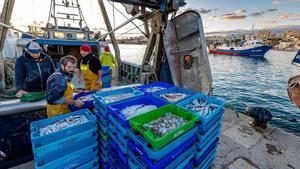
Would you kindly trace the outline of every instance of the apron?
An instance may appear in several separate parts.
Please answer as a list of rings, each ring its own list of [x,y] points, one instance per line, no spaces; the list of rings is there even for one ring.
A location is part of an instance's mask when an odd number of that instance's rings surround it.
[[[48,104],[47,107],[47,114],[48,118],[58,115],[70,112],[69,105],[65,104],[60,104],[52,105]],[[73,97],[73,92],[74,86],[72,82],[67,82],[67,88],[64,93],[64,97],[67,99],[72,99]]]
[[[83,77],[85,84],[85,90],[99,90],[101,88],[101,84],[99,84],[97,83],[98,77],[98,75],[93,73],[90,69],[88,63],[87,65],[80,63],[80,69],[83,75]]]

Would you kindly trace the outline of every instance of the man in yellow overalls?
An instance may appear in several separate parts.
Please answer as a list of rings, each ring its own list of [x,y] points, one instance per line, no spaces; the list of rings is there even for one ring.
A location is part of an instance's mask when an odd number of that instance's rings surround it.
[[[47,103],[47,115],[49,118],[53,116],[62,114],[70,112],[69,105],[74,105],[78,107],[82,107],[83,106],[83,102],[79,100],[73,100],[73,96],[74,86],[71,81],[73,76],[73,74],[76,68],[77,60],[74,56],[69,55],[62,58],[61,58],[60,62],[61,66],[60,69],[58,69],[48,78],[47,83],[46,95]]]
[[[101,83],[102,71],[102,67],[99,59],[91,53],[92,51],[90,46],[86,44],[85,44],[80,47],[80,54],[84,57],[81,59],[80,60],[78,65],[79,71],[78,75],[80,80],[81,73],[82,75],[84,80],[85,86],[85,90],[97,90],[101,89]]]

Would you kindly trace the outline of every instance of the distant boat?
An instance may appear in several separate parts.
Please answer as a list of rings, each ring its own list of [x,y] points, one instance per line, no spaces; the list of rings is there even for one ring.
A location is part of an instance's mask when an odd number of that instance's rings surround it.
[[[294,64],[298,66],[300,66],[300,49],[299,49],[292,62],[292,64]]]
[[[252,57],[263,58],[266,52],[268,52],[271,48],[272,50],[272,46],[267,45],[263,45],[263,42],[260,40],[254,40],[252,41],[248,41],[241,47],[218,47],[214,49],[209,49],[209,53],[214,54],[222,55],[239,56]]]

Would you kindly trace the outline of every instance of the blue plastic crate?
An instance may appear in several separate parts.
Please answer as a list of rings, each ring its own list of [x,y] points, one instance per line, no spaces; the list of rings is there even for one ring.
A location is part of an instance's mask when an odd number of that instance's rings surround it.
[[[87,109],[95,107],[93,105],[94,100],[89,100],[91,101],[84,101],[84,103],[83,107],[80,108],[75,106],[76,105],[69,105],[70,110],[73,111],[79,110],[85,108],[89,108]],[[95,93],[97,92],[95,91],[87,91],[89,92],[85,92],[79,93],[74,95],[73,100],[76,100],[80,97],[94,94]]]
[[[35,160],[35,168],[38,169],[46,169],[63,168],[72,167],[70,166],[76,167],[80,166],[84,164],[93,159],[96,159],[98,154],[97,144],[96,143],[80,150],[76,151],[73,152],[65,156],[50,162],[45,164],[38,164]]]
[[[122,135],[124,137],[128,137],[129,135],[129,131],[130,133],[131,128],[124,128],[120,123],[119,124],[117,120],[110,115],[108,117],[111,123],[110,124],[111,127],[109,127],[113,130],[116,130],[117,133]]]
[[[115,142],[124,154],[128,153],[128,148],[127,144],[128,140],[127,138],[124,138],[112,131],[111,131],[109,135],[111,139]]]
[[[121,111],[127,107],[135,105],[145,104],[146,105],[154,105],[158,108],[159,107],[161,107],[167,104],[167,102],[161,100],[153,97],[154,96],[142,96],[144,97],[139,97],[135,99],[133,99],[126,101],[121,102],[118,104],[113,105],[109,106],[109,110],[112,115],[117,119],[119,124],[125,129],[130,128],[130,125],[127,118],[123,115]]]
[[[216,152],[217,153],[215,149],[214,151],[212,151],[202,160],[200,164],[196,162],[194,163],[197,164],[193,167],[196,169],[209,169],[211,166],[216,156]]]
[[[110,155],[112,155],[116,158],[120,160],[121,164],[125,165],[123,166],[128,166],[128,156],[118,149],[120,148],[115,142],[110,140],[109,142],[110,146]]]
[[[102,77],[101,81],[102,79],[102,88],[107,88],[111,87],[111,77],[109,76],[104,76],[106,77]]]
[[[92,160],[85,164],[80,166],[77,168],[75,169],[89,169],[94,168],[100,165],[99,164],[98,158],[93,160]]]
[[[157,151],[153,151],[151,147],[149,147],[148,142],[140,135],[136,135],[132,132],[129,132],[129,135],[131,139],[137,146],[137,150],[141,152],[142,152],[142,150],[146,153],[149,158],[155,160],[159,160],[166,156],[167,154],[180,146],[180,145],[188,140],[194,136],[196,136],[195,135],[197,131],[197,126],[186,133],[177,138],[167,145],[165,146],[161,149]]]
[[[203,159],[211,152],[217,148],[218,143],[219,139],[217,137],[215,140],[211,140],[209,144],[205,146],[205,148],[199,151],[198,149],[195,153],[195,160],[198,165],[201,161],[202,160],[203,162]]]
[[[109,143],[104,141],[105,140],[100,139],[99,141],[99,145],[102,149],[106,151],[106,149],[107,151],[109,147]]]
[[[195,151],[195,147],[193,146],[191,147],[190,148],[190,149],[186,151],[181,155],[169,164],[165,169],[171,169],[178,168],[176,167],[186,159],[192,159],[194,156]]]
[[[197,150],[201,150],[205,149],[213,143],[214,141],[215,140],[220,137],[221,131],[219,130],[220,131],[216,131],[208,137],[208,139],[203,143],[205,144],[197,144],[196,142],[196,146]]]
[[[101,160],[101,157],[99,160],[100,168],[103,169],[111,169],[109,162],[105,162]]]
[[[196,93],[190,90],[185,89],[176,87],[172,87],[174,88],[170,88],[159,92],[153,94],[153,96],[157,98],[167,102],[170,103],[175,104],[187,99],[195,95]],[[187,95],[188,96],[180,100],[173,102],[165,99],[159,96],[162,94],[169,94],[171,93],[182,93]]]
[[[30,124],[31,136],[31,140],[33,147],[37,147],[45,145],[70,136],[85,131],[95,128],[96,124],[96,117],[87,109],[84,109],[66,114],[60,115],[50,118],[37,121],[33,122]],[[39,131],[40,128],[54,123],[58,121],[66,118],[73,115],[83,115],[87,118],[88,122],[61,130],[54,133],[48,134],[49,135],[40,136]]]
[[[110,76],[110,67],[108,66],[102,66],[102,77],[109,76]]]
[[[107,117],[109,112],[106,110],[105,110],[99,105],[94,101],[93,104],[95,108],[97,111],[97,113],[100,113],[98,114],[104,117]]]
[[[179,106],[186,110],[187,110],[193,113],[199,118],[201,125],[205,126],[216,116],[221,112],[223,111],[225,104],[225,102],[221,100],[217,99],[213,97],[207,96],[199,93],[195,95],[176,104]],[[196,99],[202,99],[207,101],[207,104],[213,104],[219,106],[214,111],[205,117],[204,117],[196,112],[191,110],[187,108],[186,109],[186,104],[187,105]]]
[[[195,135],[194,137],[193,137],[184,143],[182,144],[176,149],[172,151],[167,155],[165,157],[158,161],[154,161],[150,159],[149,158],[144,151],[138,149],[138,148],[133,142],[129,141],[128,144],[128,145],[133,153],[137,156],[139,156],[136,158],[140,158],[149,168],[154,169],[163,168],[167,166],[174,160],[185,152],[191,147],[194,147],[194,145],[193,145],[196,139]]]
[[[95,126],[93,129],[76,134],[62,139],[56,141],[52,143],[47,144],[43,146],[37,147],[37,148],[33,146],[33,153],[38,155],[41,156],[45,155],[45,154],[57,151],[63,151],[70,149],[76,149],[74,150],[80,149],[80,143],[85,142],[87,139],[95,137],[97,135],[96,130],[97,130]],[[79,143],[79,145],[77,144]],[[77,146],[78,145],[78,148]]]
[[[101,154],[99,155],[102,162],[104,163],[108,163],[109,161],[109,152],[107,155],[103,154],[102,155],[101,149],[99,153]]]
[[[151,94],[155,93],[171,88],[175,87],[174,85],[163,82],[156,82],[152,83],[139,86],[136,86],[135,88],[142,91],[146,94],[148,95]],[[156,91],[155,92],[147,91],[149,89],[153,87],[160,87],[164,88],[164,89]]]
[[[223,119],[223,114],[225,110],[224,109],[212,119],[211,119],[210,123],[209,121],[206,125],[197,124],[198,128],[198,132],[201,134],[205,134],[214,124],[219,123],[217,122],[221,119]]]
[[[123,101],[127,100],[140,96],[144,95],[144,93],[131,87],[126,87],[128,88],[123,88],[115,90],[102,92],[98,92],[93,95],[95,99],[95,101],[103,110],[108,111],[108,106],[115,104],[117,104]],[[104,97],[111,96],[122,94],[127,94],[125,93],[129,93],[133,95],[127,98],[122,99],[110,102],[106,102]]]
[[[87,139],[83,140],[71,145],[54,151],[44,154],[39,154],[35,153],[34,155],[35,163],[37,163],[37,165],[41,165],[44,164],[49,163],[55,160],[68,155],[69,154],[73,153],[74,151],[78,151],[86,147],[94,144],[97,143],[97,137],[94,136]]]
[[[181,162],[177,165],[175,169],[183,169],[191,167],[189,168],[192,169],[192,164],[191,166],[194,155],[193,157],[194,154],[191,154],[187,157]]]
[[[97,109],[95,109],[93,110],[96,116],[98,121],[101,123],[102,123],[103,127],[108,128],[108,123],[109,123],[108,119],[102,116],[98,113]]]
[[[201,145],[205,144],[206,141],[207,143],[207,139],[208,141],[213,134],[214,137],[214,134],[218,133],[221,129],[221,125],[220,121],[223,119],[219,119],[219,121],[212,126],[211,127],[208,131],[204,134],[197,133],[197,140],[198,144],[203,144]]]

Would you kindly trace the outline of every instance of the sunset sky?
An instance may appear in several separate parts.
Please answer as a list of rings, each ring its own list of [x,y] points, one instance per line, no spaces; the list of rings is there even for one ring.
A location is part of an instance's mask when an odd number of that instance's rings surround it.
[[[240,29],[251,29],[253,24],[255,29],[259,29],[289,25],[300,25],[300,0],[185,0],[188,4],[180,10],[193,9],[197,9],[202,15],[204,27],[206,32]],[[33,23],[33,21],[38,21],[43,27],[47,21],[50,4],[50,0],[16,0],[11,21],[14,26],[21,29],[26,30],[28,24]],[[106,28],[100,12],[97,0],[79,0],[80,6],[81,4],[83,14],[90,28],[102,28],[104,31]],[[115,14],[111,5],[105,0],[105,4],[113,26],[117,26],[126,21],[126,19],[115,10]],[[118,35],[131,29],[134,27],[131,23],[117,32]],[[116,7],[125,13],[124,7],[117,3],[113,3]],[[2,10],[4,0],[0,0],[0,6]],[[142,23],[138,21],[135,21],[137,26]],[[113,13],[115,16],[115,25],[113,22]],[[138,33],[138,31],[134,29],[133,33]],[[129,19],[132,16],[126,15]]]

